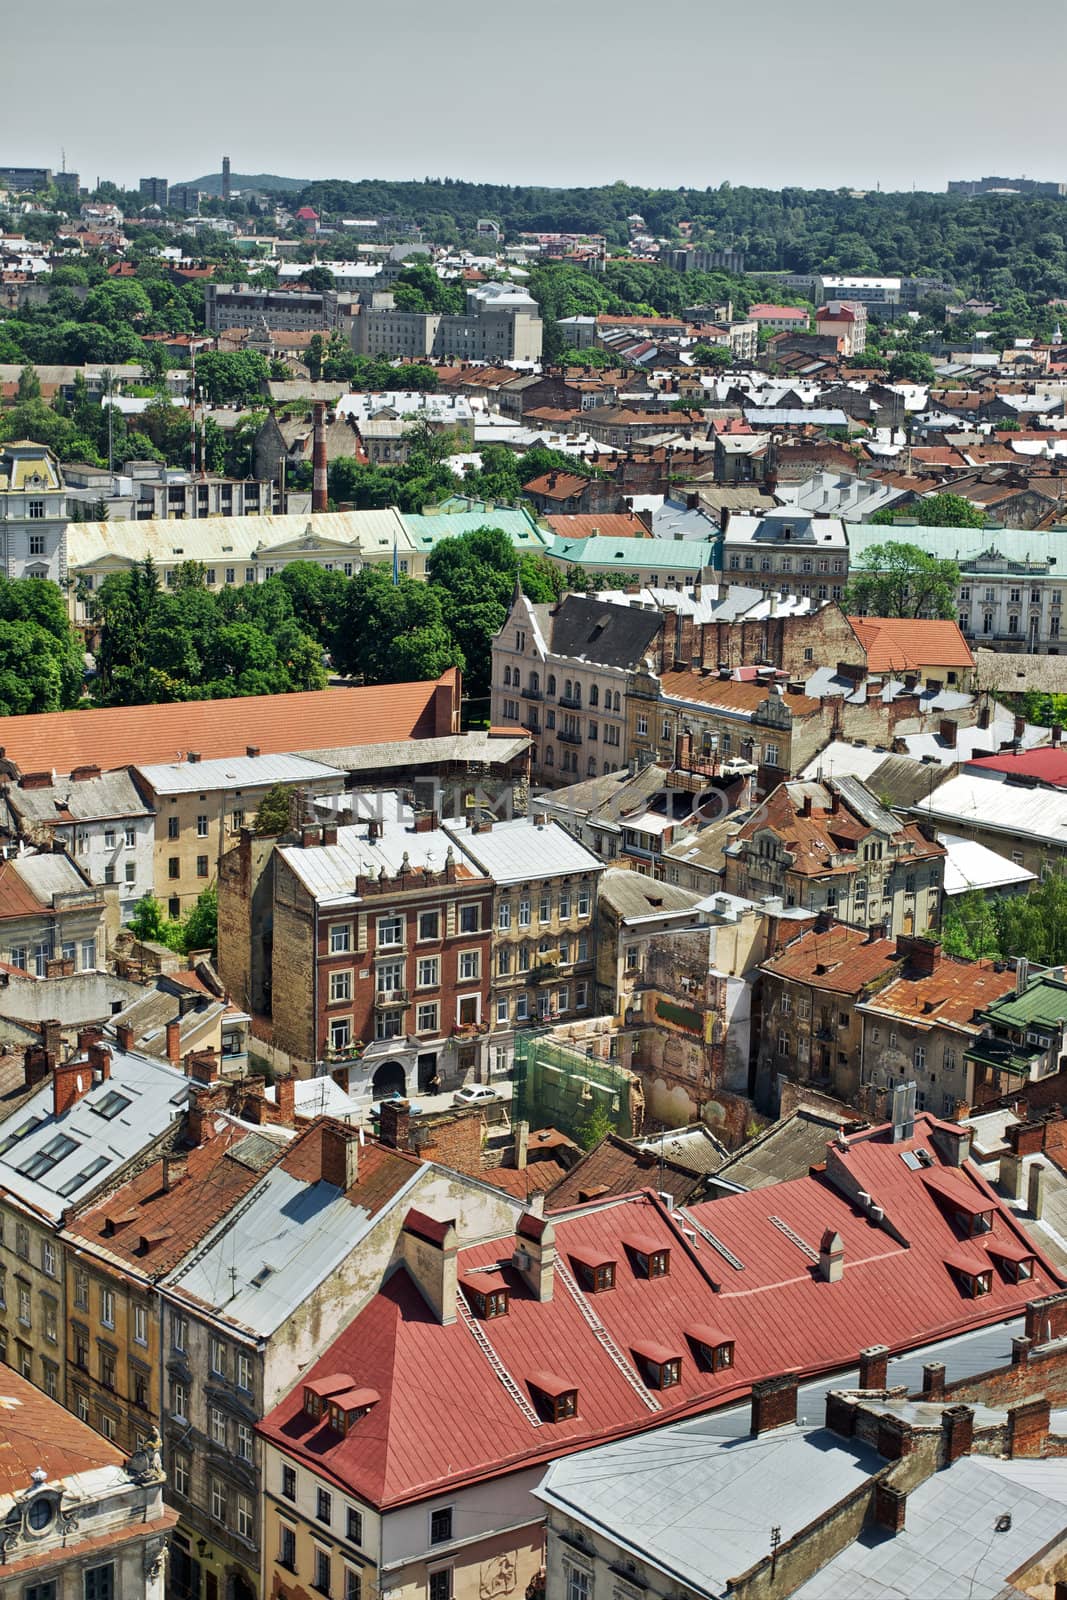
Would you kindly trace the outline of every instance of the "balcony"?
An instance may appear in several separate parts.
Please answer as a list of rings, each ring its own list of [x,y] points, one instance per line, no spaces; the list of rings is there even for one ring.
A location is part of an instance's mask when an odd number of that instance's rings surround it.
[[[354,1040],[344,1045],[327,1045],[323,1051],[323,1059],[329,1062],[340,1063],[357,1060],[363,1054],[364,1046],[362,1040]]]
[[[542,690],[531,687],[526,687],[521,689],[520,694],[521,698],[532,701],[541,701],[543,698]]]
[[[379,1008],[385,1008],[408,1005],[410,997],[409,991],[405,988],[402,989],[377,990],[375,997],[375,1006]]]
[[[544,962],[533,967],[529,975],[530,981],[535,984],[551,983],[557,981],[560,975],[560,969],[557,963]]]
[[[559,741],[568,744],[579,745],[583,742],[582,735],[579,730],[570,728],[557,729],[557,737]]]
[[[569,695],[562,693],[558,696],[558,703],[561,707],[566,708],[580,710],[582,707],[582,702],[580,697],[573,694]]]
[[[520,726],[528,732],[535,735],[541,733],[541,726],[537,719],[532,717],[528,717],[521,720]]]

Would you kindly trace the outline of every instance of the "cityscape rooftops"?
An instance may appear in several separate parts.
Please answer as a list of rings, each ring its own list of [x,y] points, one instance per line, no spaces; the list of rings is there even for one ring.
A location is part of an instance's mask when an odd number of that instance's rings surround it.
[[[956,621],[927,618],[890,618],[849,615],[848,620],[866,652],[868,670],[873,673],[919,670],[932,666],[966,669],[973,667],[974,658]]]
[[[454,861],[456,876],[474,888],[479,886],[479,873],[474,870],[465,846],[440,826],[417,830],[413,813],[395,793],[370,797],[375,803],[373,816],[336,828],[336,842],[326,843],[315,837],[309,844],[280,846],[278,856],[319,903],[352,901],[358,898],[357,879],[364,877],[386,880],[396,878],[402,888],[405,874],[411,874],[409,883],[416,884],[415,872],[442,872]]]
[[[920,1113],[912,1136],[894,1142],[885,1128],[842,1137],[826,1150],[826,1172],[671,1212],[649,1191],[546,1218],[539,1245],[555,1249],[555,1286],[551,1300],[536,1299],[513,1264],[514,1236],[459,1249],[459,1277],[481,1267],[503,1275],[510,1291],[507,1309],[474,1335],[466,1314],[440,1323],[417,1286],[409,1264],[392,1276],[259,1427],[273,1446],[372,1505],[388,1508],[509,1470],[528,1467],[589,1443],[648,1429],[665,1421],[726,1405],[748,1392],[754,1379],[793,1369],[808,1373],[850,1368],[861,1349],[878,1342],[897,1350],[1005,1319],[1035,1297],[1059,1288],[1059,1279],[1040,1253],[1025,1284],[994,1268],[987,1295],[971,1299],[947,1262],[957,1244],[956,1230],[922,1179],[927,1169],[913,1152],[922,1148],[936,1166],[939,1123]],[[382,1396],[367,1418],[340,1435],[304,1412],[303,1383],[339,1371]],[[576,1413],[553,1422],[540,1408],[535,1375],[547,1368],[570,1381],[577,1395]],[[959,1177],[991,1211],[990,1243],[1027,1241],[1018,1224],[977,1176],[962,1168]],[[714,1373],[703,1367],[692,1333],[710,1322],[734,1345],[733,1364]],[[669,1271],[648,1277],[625,1242],[646,1235],[669,1255]],[[677,1380],[663,1388],[644,1347],[652,1327],[658,1344],[679,1354]],[[818,1269],[820,1241],[827,1232],[839,1235],[845,1263],[840,1279],[828,1282]],[[613,1283],[598,1293],[588,1263],[614,1261]],[[429,1373],[450,1375],[430,1412],[424,1402]],[[490,1377],[502,1368],[509,1386]]]
[[[895,938],[872,937],[868,931],[836,924],[824,932],[808,930],[794,940],[777,956],[763,963],[760,970],[768,975],[838,993],[856,995],[872,983],[892,972],[899,958]]]
[[[543,878],[574,874],[586,877],[604,872],[604,863],[556,821],[538,822],[532,817],[520,817],[475,829],[463,823],[447,823],[443,831],[457,840],[468,858],[499,885],[505,887]]]
[[[344,778],[344,772],[305,758],[287,753],[278,755],[234,756],[194,762],[184,761],[164,764],[138,765],[133,769],[158,795],[177,795],[217,789],[228,790],[252,788],[265,784],[285,783],[290,784],[336,779],[340,785]]]

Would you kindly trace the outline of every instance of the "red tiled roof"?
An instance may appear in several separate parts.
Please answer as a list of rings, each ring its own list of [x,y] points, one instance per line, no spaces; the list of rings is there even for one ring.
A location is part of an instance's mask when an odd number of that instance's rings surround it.
[[[806,324],[808,320],[808,311],[802,307],[764,303],[758,303],[751,306],[748,313],[749,319],[771,318],[778,319],[786,318],[797,321],[802,321]]]
[[[1008,753],[992,756],[977,758],[968,763],[970,767],[1036,778],[1040,783],[1067,789],[1067,745],[1043,747],[1015,754]]]
[[[670,1193],[675,1203],[685,1203],[701,1188],[702,1178],[666,1160],[662,1162],[656,1152],[638,1150],[617,1135],[609,1134],[600,1144],[583,1156],[552,1188],[550,1204],[557,1210],[582,1203],[582,1196],[599,1198],[630,1193],[645,1185],[654,1186],[657,1191]]]
[[[260,1425],[260,1434],[313,1471],[377,1507],[396,1506],[502,1473],[529,1469],[560,1454],[738,1401],[756,1380],[793,1369],[803,1376],[846,1369],[872,1343],[903,1351],[1019,1314],[1029,1300],[1060,1288],[1058,1274],[1039,1253],[1032,1279],[1020,1285],[993,1271],[989,1295],[970,1299],[945,1265],[959,1245],[952,1224],[903,1153],[933,1147],[934,1120],[920,1113],[912,1139],[893,1144],[884,1130],[870,1130],[828,1147],[826,1172],[693,1206],[690,1211],[743,1266],[740,1271],[712,1244],[692,1248],[678,1219],[650,1191],[554,1217],[557,1268],[552,1300],[536,1300],[512,1264],[513,1237],[483,1242],[459,1250],[459,1272],[487,1266],[502,1273],[510,1288],[508,1313],[480,1327],[527,1404],[518,1405],[463,1319],[439,1325],[406,1269],[395,1272],[310,1371],[309,1377],[342,1370],[380,1393],[382,1400],[343,1437],[302,1411],[302,1379]],[[648,1391],[624,1373],[590,1325],[568,1286],[567,1262],[580,1257],[617,1261],[615,1289],[595,1296],[595,1312],[615,1345],[631,1361],[647,1339],[682,1357],[678,1384],[666,1391]],[[577,1391],[577,1415],[552,1424],[535,1418],[530,1402],[547,1370]],[[734,1366],[716,1373],[705,1371],[691,1355],[685,1334],[707,1322],[735,1345]],[[671,1273],[651,1280],[633,1271],[620,1242],[636,1228],[671,1251]],[[990,1243],[1025,1241],[1016,1220],[969,1167],[956,1174],[993,1212]],[[827,1230],[841,1236],[844,1275],[834,1284],[821,1279],[811,1257]],[[885,1214],[883,1227],[845,1195],[864,1191]]]
[[[12,862],[6,861],[0,863],[0,918],[5,919],[39,915],[44,908]]]
[[[619,513],[549,514],[544,519],[558,536],[570,539],[577,539],[594,536],[610,538],[650,538],[648,526],[633,512]]]
[[[870,672],[877,672],[924,668],[929,666],[970,668],[974,666],[974,657],[956,621],[924,618],[890,618],[850,616],[848,620],[867,655],[867,667]]]
[[[155,1278],[172,1268],[261,1177],[263,1169],[246,1166],[227,1155],[249,1137],[248,1130],[228,1123],[220,1133],[187,1153],[185,1176],[167,1192],[163,1189],[163,1161],[156,1162],[69,1223],[71,1234],[101,1246],[110,1254]],[[139,1250],[141,1237],[152,1233],[156,1241],[145,1255]]]
[[[868,1004],[880,1012],[907,1019],[920,1025],[936,1026],[953,1025],[976,1035],[979,1030],[977,1023],[972,1026],[973,1014],[1014,989],[1016,981],[1014,971],[999,970],[991,960],[967,961],[939,955],[932,973],[924,974],[905,972],[887,985]]]
[[[577,474],[551,472],[522,485],[525,493],[542,495],[547,498],[564,500],[579,494],[586,488],[590,481],[587,477]]]
[[[372,1217],[410,1180],[413,1168],[421,1166],[419,1159],[368,1139],[359,1150],[357,1179],[345,1193],[351,1202]],[[309,1185],[318,1181],[322,1173],[322,1141],[331,1125],[329,1118],[315,1121],[289,1145],[278,1165],[292,1177]]]
[[[204,760],[240,754],[252,743],[265,754],[375,743],[434,736],[434,695],[438,683],[452,688],[458,710],[458,673],[451,668],[439,680],[220,700],[30,714],[4,718],[0,731],[0,748],[23,771],[53,769],[62,774],[94,761],[106,771],[133,763],[174,762],[177,752],[197,751]]]
[[[871,833],[871,828],[842,801],[836,811],[812,803],[810,813],[805,814],[799,788],[794,785],[798,798],[794,799],[790,784],[782,783],[768,796],[761,807],[738,831],[736,838],[744,843],[769,826],[784,842],[793,857],[791,871],[821,878],[835,872],[850,872],[854,868],[849,861],[833,865],[834,855],[854,853],[859,843]],[[909,847],[909,859],[916,860],[945,855],[945,847],[924,837],[916,824],[903,824],[893,835],[894,841]]]
[[[862,930],[835,924],[825,932],[808,931],[792,942],[777,957],[763,964],[761,970],[781,979],[809,984],[837,993],[857,994],[868,984],[892,970],[897,960],[895,938],[871,938]]]
[[[6,1365],[0,1365],[0,1413],[3,1419],[0,1455],[0,1495],[10,1495],[30,1487],[32,1472],[40,1466],[49,1481],[107,1466],[122,1466],[126,1458],[112,1444]]]

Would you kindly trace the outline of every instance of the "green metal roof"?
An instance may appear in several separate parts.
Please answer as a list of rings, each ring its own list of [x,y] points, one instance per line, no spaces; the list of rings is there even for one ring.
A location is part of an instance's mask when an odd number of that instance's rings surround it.
[[[568,539],[558,536],[551,542],[546,554],[562,563],[583,565],[590,568],[690,573],[696,575],[704,568],[715,565],[717,542],[713,540],[704,541],[630,538],[614,538],[593,535],[584,539]]]
[[[993,1003],[982,1014],[992,1022],[1010,1028],[1021,1028],[1039,1026],[1054,1028],[1067,1019],[1067,982],[1042,974],[1032,979],[1022,994],[1011,994]]]
[[[486,527],[502,530],[519,550],[541,553],[552,543],[552,535],[540,530],[528,512],[520,508],[485,506],[478,509],[445,509],[427,510],[420,514],[400,514],[416,549],[428,552],[444,539]],[[464,500],[461,505],[468,507],[471,502]]]
[[[851,562],[854,567],[863,565],[863,553],[873,546],[890,542],[914,544],[936,558],[953,560],[962,565],[971,565],[990,551],[1004,558],[1012,566],[1024,570],[1051,562],[1057,574],[1067,574],[1067,528],[1054,528],[1045,532],[1001,527],[970,529],[951,527],[926,527],[897,522],[892,526],[848,524],[847,535]]]

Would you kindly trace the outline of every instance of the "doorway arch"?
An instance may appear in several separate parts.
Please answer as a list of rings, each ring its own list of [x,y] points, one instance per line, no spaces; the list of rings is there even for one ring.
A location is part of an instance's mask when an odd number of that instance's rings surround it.
[[[406,1095],[406,1079],[404,1067],[399,1061],[391,1060],[382,1063],[374,1073],[371,1086],[373,1098],[379,1098],[395,1093]]]

